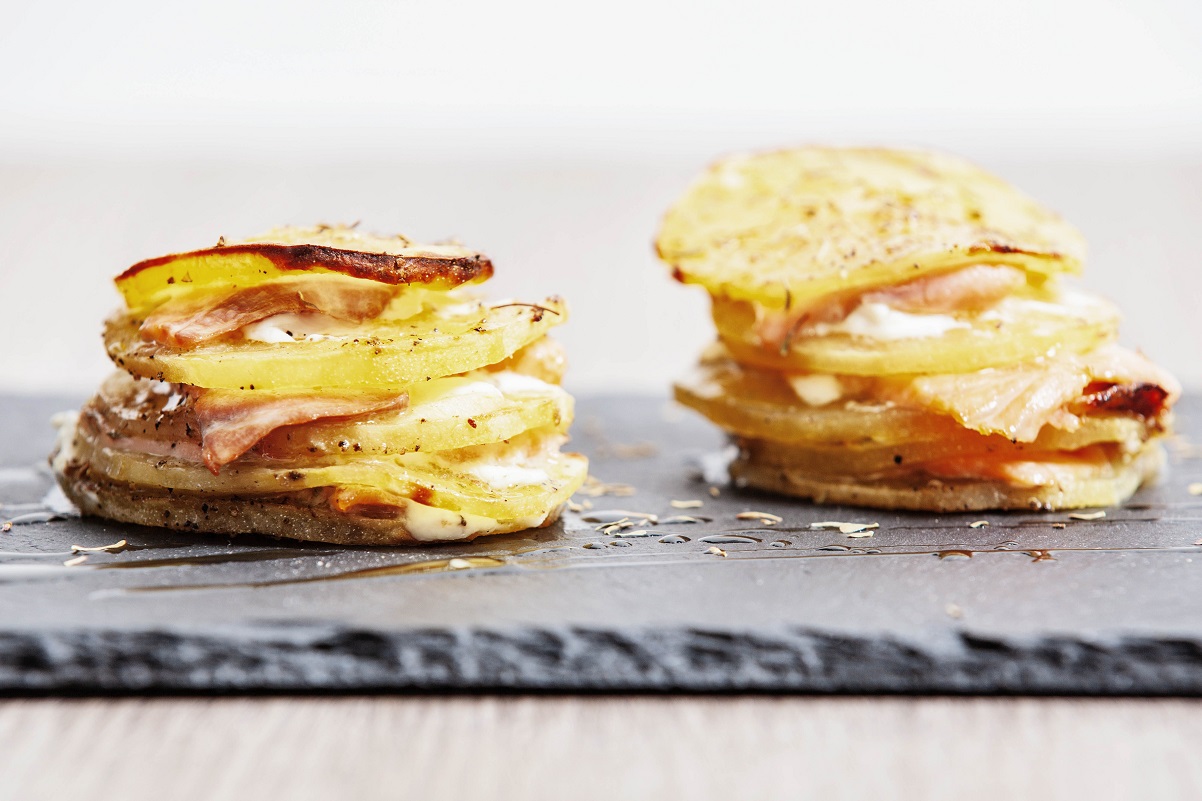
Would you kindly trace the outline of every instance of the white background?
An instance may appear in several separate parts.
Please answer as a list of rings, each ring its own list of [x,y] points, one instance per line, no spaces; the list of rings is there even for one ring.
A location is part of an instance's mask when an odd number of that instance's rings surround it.
[[[1090,237],[1093,255],[1084,282],[1119,301],[1127,313],[1126,338],[1175,370],[1191,386],[1202,386],[1202,272],[1196,239],[1202,231],[1202,8],[1198,0],[1012,0],[1005,2],[616,2],[588,5],[558,2],[147,3],[7,3],[0,33],[0,391],[86,390],[108,370],[98,338],[100,320],[117,301],[108,279],[135,260],[289,223],[362,220],[368,228],[434,238],[453,236],[494,256],[497,295],[565,294],[576,314],[560,335],[571,354],[576,390],[661,391],[711,335],[703,297],[668,281],[649,251],[659,215],[693,173],[720,151],[815,141],[921,145],[953,150],[980,161],[1065,213]]]

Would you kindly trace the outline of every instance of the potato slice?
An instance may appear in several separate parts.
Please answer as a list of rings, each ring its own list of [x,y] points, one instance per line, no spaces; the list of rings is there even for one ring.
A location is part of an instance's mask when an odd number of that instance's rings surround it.
[[[241,389],[400,388],[435,378],[466,372],[503,361],[524,346],[540,338],[551,327],[566,321],[566,305],[556,297],[533,304],[502,304],[494,306],[476,303],[437,307],[405,320],[372,320],[357,326],[353,333],[287,342],[215,341],[189,349],[172,348],[143,340],[138,334],[139,318],[129,314],[117,315],[106,323],[105,340],[109,356],[118,366],[138,376],[208,388]]]
[[[1132,418],[1107,417],[1084,420],[1077,430],[1069,432],[1047,426],[1033,443],[1014,443],[998,435],[986,436],[962,429],[957,435],[945,439],[883,446],[874,444],[837,446],[784,443],[767,439],[745,439],[746,447],[756,462],[793,468],[819,475],[854,477],[866,481],[908,474],[922,470],[924,466],[956,459],[1041,462],[1055,459],[1059,454],[1073,452],[1099,445],[1111,447],[1119,454],[1137,453],[1152,435],[1147,426]]]
[[[1117,505],[1125,501],[1145,482],[1152,480],[1164,467],[1164,452],[1158,441],[1151,441],[1136,453],[1105,464],[1060,465],[1056,471],[1056,481],[1038,486],[1017,486],[998,480],[963,478],[938,478],[918,472],[886,479],[865,481],[858,475],[846,476],[760,461],[743,453],[729,468],[736,485],[808,499],[816,503],[854,505],[888,509],[941,512],[959,512],[993,510],[1053,510]]]
[[[312,488],[362,487],[408,499],[440,509],[501,520],[524,519],[548,514],[581,486],[587,473],[587,460],[581,456],[557,451],[564,437],[552,429],[530,432],[507,442],[432,454],[419,453],[334,463],[288,461],[271,466],[261,463],[233,463],[214,476],[198,462],[123,450],[101,444],[93,431],[81,426],[74,442],[74,458],[84,461],[108,480],[142,486],[229,495],[253,495],[287,493]]]
[[[469,282],[485,280],[492,275],[492,263],[483,255],[457,245],[423,245],[401,236],[385,237],[366,235],[346,227],[321,226],[313,228],[282,228],[241,242],[221,243],[215,247],[142,261],[126,270],[115,281],[130,310],[140,312],[170,299],[194,293],[251,286],[301,271],[314,274],[331,273],[391,284],[422,284],[445,289]]]
[[[962,159],[940,154],[886,149],[806,147],[726,158],[713,165],[690,186],[665,217],[656,243],[658,252],[679,280],[703,285],[713,295],[758,303],[769,309],[803,308],[826,296],[901,282],[927,274],[979,263],[1011,265],[1040,276],[1080,270],[1085,248],[1080,234],[1062,219],[1002,180]]]
[[[1118,309],[1103,299],[1075,292],[1066,303],[1050,303],[1025,299],[1007,299],[990,310],[939,316],[954,320],[958,326],[936,336],[886,339],[837,333],[793,336],[785,353],[764,344],[756,333],[756,309],[751,303],[714,298],[712,315],[721,337],[738,360],[778,370],[874,376],[926,373],[960,373],[1031,361],[1060,351],[1083,353],[1117,339],[1119,320]]]

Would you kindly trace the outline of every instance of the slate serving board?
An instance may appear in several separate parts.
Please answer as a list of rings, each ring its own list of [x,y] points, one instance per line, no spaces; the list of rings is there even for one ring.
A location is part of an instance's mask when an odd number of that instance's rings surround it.
[[[0,537],[0,693],[49,693],[433,690],[636,690],[948,693],[1202,694],[1202,536],[1202,499],[1188,489],[1202,478],[1202,452],[1188,441],[1202,408],[1194,397],[1182,403],[1170,475],[1127,505],[1089,522],[1058,514],[1010,513],[932,516],[813,505],[734,490],[703,473],[724,441],[707,423],[661,399],[614,397],[581,400],[574,444],[593,458],[593,475],[630,495],[577,496],[593,506],[546,530],[466,544],[400,550],[309,546],[251,537],[235,540],[56,516],[42,503],[53,483],[42,463],[52,439],[47,417],[72,399],[0,398],[0,521],[15,521]],[[657,514],[662,522],[605,534],[582,517],[615,509]],[[871,538],[809,528],[817,521],[878,523]],[[71,567],[71,546],[99,547],[124,538],[131,546],[117,553],[95,552]],[[750,509],[784,518],[772,526],[736,517]],[[674,510],[671,500],[702,500],[700,509]],[[664,522],[680,514],[710,518],[710,523]],[[616,537],[644,529],[650,536]]]

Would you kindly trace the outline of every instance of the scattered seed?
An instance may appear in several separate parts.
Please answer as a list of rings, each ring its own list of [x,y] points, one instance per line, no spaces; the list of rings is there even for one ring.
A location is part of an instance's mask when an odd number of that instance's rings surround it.
[[[1082,521],[1090,521],[1100,519],[1106,517],[1106,512],[1102,510],[1086,513],[1072,513],[1067,516],[1071,519]]]
[[[1062,522],[1056,522],[1051,524],[1051,527],[1055,529],[1066,529],[1067,524]]]
[[[705,553],[719,556],[726,557],[727,555],[726,551],[716,546],[712,546],[706,550]]]
[[[72,545],[71,548],[72,553],[96,552],[116,552],[125,548],[129,544],[123,539],[109,545],[94,547],[86,547],[78,545]]]
[[[648,442],[641,442],[631,444],[615,443],[605,446],[601,449],[605,454],[621,459],[644,459],[652,457],[658,454],[658,449],[655,444]]]
[[[677,509],[691,509],[702,508],[704,504],[702,500],[670,500],[670,507]]]
[[[569,500],[566,505],[569,511],[576,513],[583,512],[585,508],[582,504]]]
[[[590,475],[582,488],[578,490],[577,494],[590,497],[613,496],[625,497],[636,494],[636,490],[632,485],[619,483],[606,483]]]
[[[632,528],[636,523],[628,518],[624,518],[621,520],[599,526],[595,530],[603,534],[608,536],[627,528]]]
[[[963,617],[963,610],[956,603],[948,603],[945,607],[945,612],[950,618],[959,619]]]
[[[639,538],[655,536],[655,535],[651,530],[645,529],[637,529],[630,531],[618,532],[613,535],[618,538]]]
[[[76,566],[82,564],[88,560],[88,556],[85,554],[67,560],[63,562],[63,565],[69,567]]]
[[[1188,485],[1188,490],[1189,494],[1196,496],[1202,495],[1202,482],[1196,482]]]
[[[836,530],[846,535],[853,536],[858,534],[862,536],[873,536],[870,534],[864,534],[862,533],[880,528],[878,523],[860,523],[829,521],[810,523],[810,528],[814,530]]]
[[[975,521],[969,524],[969,528],[977,529],[985,527],[990,525],[989,521],[985,520],[978,520],[980,521]]]
[[[853,538],[868,538],[874,536],[874,532],[869,529],[858,530],[845,532],[848,537]]]
[[[658,523],[658,516],[654,514],[627,510],[615,509],[595,512],[582,518],[585,522],[612,525],[625,521],[633,521],[653,525]]]
[[[711,497],[715,498],[719,497],[720,493],[719,487],[714,486],[709,487],[709,493]]]

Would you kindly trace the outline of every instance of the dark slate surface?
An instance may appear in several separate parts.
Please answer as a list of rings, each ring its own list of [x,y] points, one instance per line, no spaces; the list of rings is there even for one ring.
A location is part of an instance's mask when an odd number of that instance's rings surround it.
[[[46,418],[69,400],[0,398],[0,520],[16,519],[11,531],[0,535],[0,692],[60,692],[464,690],[486,689],[1177,694],[1202,694],[1202,513],[1202,499],[1186,489],[1202,479],[1202,459],[1187,438],[1202,404],[1184,403],[1169,477],[1100,521],[1072,521],[1064,514],[915,515],[810,505],[722,488],[716,499],[698,476],[699,457],[722,447],[721,437],[695,416],[655,399],[601,398],[581,402],[575,445],[593,456],[595,476],[637,488],[631,497],[592,497],[593,508],[710,516],[704,524],[661,523],[648,538],[616,539],[571,514],[555,529],[468,544],[400,550],[304,546],[257,538],[231,540],[69,518],[40,523],[50,479],[41,462],[52,440]],[[125,538],[134,547],[66,568],[71,545],[100,546]],[[822,520],[878,522],[874,537],[861,539],[807,527]],[[779,514],[785,522],[768,528],[735,516],[746,509]],[[703,499],[704,508],[679,512],[668,499]],[[705,543],[718,532],[752,538],[744,543]]]

